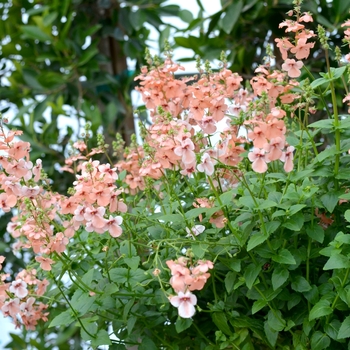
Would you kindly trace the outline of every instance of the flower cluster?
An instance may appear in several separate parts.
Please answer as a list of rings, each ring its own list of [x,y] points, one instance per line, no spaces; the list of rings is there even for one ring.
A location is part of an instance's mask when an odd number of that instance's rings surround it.
[[[212,261],[206,260],[198,260],[194,266],[189,258],[181,257],[174,261],[172,260],[165,261],[170,270],[172,276],[170,280],[170,284],[177,294],[177,296],[171,296],[170,301],[172,305],[178,308],[179,316],[185,318],[191,318],[195,313],[195,309],[194,307],[197,303],[197,297],[190,292],[197,290],[201,290],[204,286],[210,276],[209,269],[213,269],[214,266]]]

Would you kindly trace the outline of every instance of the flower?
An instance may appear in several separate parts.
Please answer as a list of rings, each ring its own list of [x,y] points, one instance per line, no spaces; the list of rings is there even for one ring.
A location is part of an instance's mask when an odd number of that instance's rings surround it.
[[[189,291],[188,292],[184,293],[180,291],[177,296],[171,296],[170,298],[170,302],[173,306],[178,308],[178,313],[180,317],[185,318],[191,318],[195,313],[195,307],[194,307],[197,303],[197,297]]]
[[[186,237],[190,237],[197,236],[203,232],[205,230],[205,226],[201,225],[195,225],[190,231],[190,229],[186,227],[186,231],[188,234],[187,233]]]
[[[14,281],[13,281],[9,289],[10,292],[15,294],[15,296],[21,299],[26,297],[28,294],[27,285],[26,281],[25,283],[22,279],[18,279]]]
[[[300,70],[303,66],[303,62],[299,61],[295,61],[294,59],[286,59],[284,63],[282,65],[282,69],[287,72],[288,76],[292,78],[296,78],[300,76],[301,75],[301,71]]]

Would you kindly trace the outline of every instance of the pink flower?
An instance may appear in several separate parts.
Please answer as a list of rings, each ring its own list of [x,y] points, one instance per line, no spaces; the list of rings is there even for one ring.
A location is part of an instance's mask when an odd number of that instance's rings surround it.
[[[252,164],[252,168],[255,172],[262,173],[266,172],[267,170],[267,164],[265,164],[271,161],[265,157],[265,150],[257,148],[253,148],[253,151],[248,154],[248,157],[251,162],[253,162]]]
[[[9,289],[10,292],[15,294],[16,296],[17,297],[21,299],[26,297],[28,295],[27,284],[26,282],[22,281],[22,279],[18,279],[14,281],[13,281]]]
[[[195,154],[193,151],[195,147],[194,146],[193,142],[188,138],[184,139],[186,140],[181,141],[181,145],[176,147],[173,152],[177,155],[182,157],[182,159],[183,163],[187,164],[192,163],[195,161]]]
[[[178,308],[178,313],[180,317],[185,318],[191,318],[195,313],[195,307],[194,307],[197,303],[197,298],[195,295],[188,291],[184,293],[180,291],[177,296],[174,296],[170,297],[170,302],[173,306]]]
[[[198,171],[203,172],[207,175],[210,176],[214,173],[214,163],[211,159],[210,155],[206,153],[204,153],[201,158],[202,163],[197,165],[197,167]]]
[[[35,256],[35,260],[40,263],[40,267],[44,270],[46,271],[50,271],[51,269],[51,264],[55,263],[52,259],[48,258],[45,258],[41,256],[37,256],[36,258]]]
[[[289,146],[286,151],[286,152],[283,153],[280,159],[281,161],[285,163],[284,166],[284,170],[287,172],[291,172],[293,169],[293,160],[294,156],[293,153],[295,149],[293,146]]]
[[[288,76],[292,78],[296,78],[300,76],[301,75],[301,71],[300,70],[303,66],[303,62],[299,61],[295,61],[294,59],[287,59],[286,58],[285,63],[282,64],[282,69],[287,72]]]
[[[119,226],[122,224],[123,220],[124,219],[120,216],[112,217],[114,216],[110,215],[109,219],[106,224],[106,229],[110,234],[113,237],[119,237],[122,233],[122,228]]]

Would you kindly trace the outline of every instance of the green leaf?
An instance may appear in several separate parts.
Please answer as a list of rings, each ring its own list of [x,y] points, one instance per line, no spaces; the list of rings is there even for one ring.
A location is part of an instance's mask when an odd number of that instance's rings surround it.
[[[347,316],[341,325],[341,326],[338,333],[337,339],[342,339],[350,337],[350,316]]]
[[[350,262],[349,258],[341,254],[333,254],[326,263],[323,269],[324,270],[340,269],[345,268],[349,268],[350,266]]]
[[[300,231],[303,226],[304,222],[304,217],[302,213],[297,213],[289,218],[282,226],[287,228],[293,231],[297,231],[296,232]]]
[[[330,302],[326,300],[321,300],[315,304],[311,310],[309,316],[309,321],[311,321],[318,318],[326,316],[332,313],[333,311],[333,309],[329,306],[330,304]]]
[[[272,281],[273,290],[275,290],[282,286],[288,278],[289,276],[289,272],[287,269],[280,265],[278,265],[274,270],[273,272],[271,281]]]
[[[316,350],[329,349],[329,346],[331,341],[329,337],[325,334],[319,331],[317,331],[312,335],[311,340],[311,350]]]
[[[160,221],[167,222],[175,222],[173,223],[183,222],[183,218],[182,215],[178,214],[167,214],[169,215],[165,215],[158,217],[159,222]]]
[[[43,23],[44,27],[48,27],[49,26],[54,22],[58,15],[58,13],[56,12],[52,12],[44,16],[43,21]]]
[[[347,221],[350,222],[350,209],[348,209],[347,211],[346,209],[344,216]]]
[[[320,120],[315,122],[308,125],[309,128],[316,128],[329,129],[333,128],[334,122],[334,120],[332,119],[323,119],[325,120]]]
[[[260,265],[250,264],[246,269],[244,274],[245,282],[249,290],[250,289],[251,289],[253,285],[261,270],[261,266]]]
[[[307,235],[314,240],[320,243],[323,243],[324,237],[324,232],[323,228],[319,225],[314,224],[313,227],[307,227],[306,230]]]
[[[267,338],[272,347],[275,347],[277,340],[279,332],[274,330],[269,326],[268,321],[265,321],[264,326],[264,330]]]
[[[191,318],[184,318],[178,317],[176,322],[175,324],[175,328],[178,334],[179,333],[180,333],[187,329],[191,326],[193,321],[192,320]]]
[[[139,256],[135,256],[130,258],[125,256],[124,261],[132,270],[136,270],[138,267],[140,262],[140,258]]]
[[[299,292],[306,292],[312,289],[312,288],[307,280],[302,276],[297,276],[293,281],[291,284],[291,288],[296,291]]]
[[[247,249],[248,252],[254,248],[267,240],[268,236],[265,235],[260,232],[256,232],[258,233],[254,233],[250,238],[248,242]]]
[[[96,335],[96,337],[92,339],[91,340],[91,346],[94,348],[96,348],[100,345],[112,345],[112,344],[107,331],[103,329],[100,329]]]
[[[82,66],[88,62],[95,56],[97,55],[99,51],[98,50],[96,47],[90,46],[83,52],[83,53],[79,59],[78,64],[78,66]]]
[[[49,326],[49,328],[57,326],[65,325],[66,326],[70,325],[76,319],[72,316],[71,311],[72,310],[66,310],[66,311],[60,314],[53,319]]]
[[[37,40],[44,42],[47,41],[51,41],[51,37],[46,33],[39,28],[39,27],[32,25],[23,25],[19,27],[22,32],[24,33],[27,38]]]
[[[232,335],[232,332],[228,324],[228,321],[224,313],[220,312],[216,312],[212,313],[212,319],[216,326],[225,334],[229,336]]]
[[[329,81],[327,79],[323,78],[319,78],[315,80],[309,85],[314,89],[315,89],[320,86],[324,84],[329,83]]]
[[[238,0],[231,3],[231,5],[227,8],[226,13],[224,17],[221,22],[221,28],[228,34],[230,34],[234,27],[241,13],[241,11],[243,7],[243,2],[242,0]]]
[[[138,346],[138,350],[159,350],[159,349],[153,341],[152,339],[143,336],[141,344]]]
[[[332,213],[334,209],[338,203],[339,197],[339,193],[332,192],[328,192],[321,197],[321,201],[325,207],[328,211],[328,212]]]
[[[128,279],[128,269],[126,268],[113,268],[115,269],[111,269],[109,273],[111,280],[115,282],[117,284],[121,284],[125,283]]]
[[[285,264],[292,265],[296,264],[296,262],[293,256],[288,249],[281,249],[277,255],[272,256],[272,260],[273,260],[281,264]]]
[[[258,208],[262,210],[264,209],[268,209],[272,207],[276,207],[277,205],[277,203],[273,201],[269,200],[264,200],[260,205],[259,203]]]
[[[282,331],[284,328],[286,324],[285,320],[283,319],[282,314],[279,310],[270,310],[268,314],[268,318],[267,321],[270,328],[275,331]]]
[[[193,17],[192,12],[191,12],[188,10],[182,10],[179,12],[179,16],[184,22],[189,23],[191,23],[193,19]]]
[[[267,300],[263,299],[259,299],[261,300],[258,300],[253,303],[252,310],[252,314],[254,314],[259,311],[264,307],[267,305]]]
[[[272,233],[273,233],[280,227],[281,223],[280,221],[270,221],[265,224],[266,232],[266,233],[270,235]]]
[[[338,334],[341,324],[339,320],[332,320],[330,324],[326,324],[324,325],[324,329],[328,336],[333,339],[336,340],[338,339]],[[349,335],[350,337],[350,334]]]
[[[203,258],[206,252],[207,252],[207,248],[210,246],[208,244],[200,243],[194,243],[191,248],[194,254],[197,258]]]
[[[135,30],[140,30],[143,26],[146,20],[146,16],[145,12],[139,9],[135,11],[130,11],[129,15],[129,19],[132,26]]]
[[[77,290],[75,294],[78,293],[76,297],[73,296],[72,301],[71,299],[71,304],[75,311],[81,316],[85,315],[88,312],[93,308],[96,298],[96,296],[91,296],[87,293],[82,292],[81,290]]]
[[[136,249],[133,244],[129,241],[128,240],[124,240],[120,245],[120,252],[121,254],[126,256],[127,257],[132,257],[137,256],[137,253]]]
[[[227,293],[231,293],[233,289],[237,274],[235,272],[229,271],[226,275],[224,282],[225,283],[225,287],[227,291]]]

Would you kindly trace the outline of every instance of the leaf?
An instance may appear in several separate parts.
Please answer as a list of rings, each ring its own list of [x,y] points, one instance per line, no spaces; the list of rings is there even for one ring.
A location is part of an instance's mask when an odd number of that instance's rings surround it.
[[[191,318],[184,318],[178,317],[175,324],[175,328],[178,334],[179,333],[180,333],[187,329],[191,326],[193,321],[192,320]]]
[[[121,284],[125,283],[128,279],[128,269],[126,268],[115,268],[110,270],[109,275],[112,281],[113,281],[117,284]]]
[[[140,262],[140,258],[139,256],[135,256],[130,258],[125,256],[124,261],[132,270],[136,270],[138,267]]]
[[[267,305],[267,301],[265,299],[262,299],[255,301],[252,306],[252,314],[254,314],[259,311],[264,307]]]
[[[342,339],[350,337],[350,316],[349,316],[345,318],[345,319],[342,323],[339,330],[338,334],[337,339]]]
[[[221,22],[221,28],[228,34],[230,34],[234,27],[241,13],[241,11],[243,7],[243,2],[242,0],[238,0],[231,3],[232,4],[228,7],[225,15]]]
[[[308,125],[309,128],[316,128],[329,129],[333,128],[334,122],[334,120],[332,119],[324,119],[315,122]]]
[[[43,42],[47,41],[51,41],[51,37],[46,33],[39,28],[39,27],[32,25],[22,25],[21,27],[20,25],[20,30],[24,33],[26,37],[31,39],[38,40]]]
[[[93,348],[97,348],[100,345],[112,345],[112,344],[107,331],[103,329],[100,329],[96,335],[96,337],[92,339],[91,340],[91,344]]]
[[[194,243],[191,248],[196,257],[201,259],[201,257],[202,259],[207,251],[207,249],[209,246],[208,244],[200,243]]]
[[[319,331],[317,331],[312,335],[311,340],[311,350],[315,350],[328,349],[331,341],[329,337],[325,334]]]
[[[97,55],[99,51],[98,50],[96,47],[90,46],[83,52],[83,53],[79,59],[78,64],[78,66],[82,66],[88,62],[95,56]]]
[[[159,222],[160,221],[167,222],[172,222],[176,223],[183,222],[183,219],[182,215],[178,214],[167,214],[169,215],[165,215],[158,217]]]
[[[48,27],[49,26],[54,22],[58,15],[58,13],[56,12],[52,12],[44,16],[43,21],[43,23],[44,27]]]
[[[144,336],[143,335],[141,344],[138,346],[138,350],[157,350],[159,349],[153,341],[153,340],[147,337]]]
[[[285,320],[282,317],[282,313],[278,310],[270,310],[268,314],[268,318],[267,321],[269,325],[270,328],[275,331],[282,331],[284,328],[286,324]]]
[[[296,264],[296,262],[293,256],[288,249],[281,249],[277,255],[272,256],[272,260],[273,260],[281,264],[285,264],[292,265]]]
[[[333,254],[326,263],[323,268],[323,270],[329,270],[336,269],[349,268],[350,266],[350,262],[349,258],[341,254]]]
[[[246,269],[244,274],[245,282],[249,290],[250,289],[251,289],[253,285],[261,270],[261,266],[253,264],[250,264]]]
[[[231,292],[233,289],[237,274],[235,272],[229,271],[226,276],[224,281],[226,290],[227,290],[227,293],[231,293]]]
[[[66,326],[70,325],[76,319],[72,316],[71,311],[70,309],[69,309],[60,314],[53,319],[49,326],[49,328],[57,326],[65,325]]]
[[[299,292],[306,292],[312,289],[312,288],[307,280],[302,276],[297,276],[293,281],[291,284],[291,288],[296,291]]]
[[[345,211],[344,216],[347,221],[350,222],[350,209],[349,209]]]
[[[324,237],[324,231],[320,225],[313,225],[313,227],[307,227],[306,230],[307,235],[314,240],[320,243],[323,243]]]
[[[279,332],[274,330],[269,326],[268,321],[265,321],[264,326],[264,330],[267,338],[269,342],[272,346],[273,347],[275,347],[277,340]]]
[[[273,290],[275,290],[282,286],[288,278],[289,276],[289,271],[285,268],[282,266],[278,265],[274,270],[272,276],[272,282]]]
[[[329,81],[327,79],[323,78],[319,78],[315,80],[309,85],[314,89],[315,89],[320,86],[324,84],[329,83]]]
[[[330,304],[330,302],[326,300],[321,300],[315,304],[311,310],[309,316],[309,321],[311,321],[318,318],[326,316],[332,313],[333,311],[333,309],[329,306]]]
[[[328,211],[328,212],[332,213],[334,209],[338,203],[339,197],[339,193],[332,192],[328,192],[321,197],[321,201],[325,207]]]
[[[193,17],[192,13],[188,10],[182,10],[179,12],[179,16],[184,22],[189,23],[191,23],[193,21]]]
[[[225,334],[229,336],[232,335],[232,332],[228,324],[228,321],[224,313],[220,312],[214,312],[212,315],[212,319],[216,326]]]
[[[282,226],[287,228],[293,231],[297,231],[296,232],[300,231],[303,226],[304,222],[304,217],[302,213],[297,213],[289,218]]]
[[[129,15],[129,19],[132,26],[135,30],[139,30],[143,27],[144,23],[146,20],[146,16],[145,12],[139,9],[135,11],[130,11]]]
[[[248,252],[254,248],[267,240],[268,236],[265,235],[260,232],[256,232],[258,233],[254,233],[250,238],[248,242],[247,249]]]

